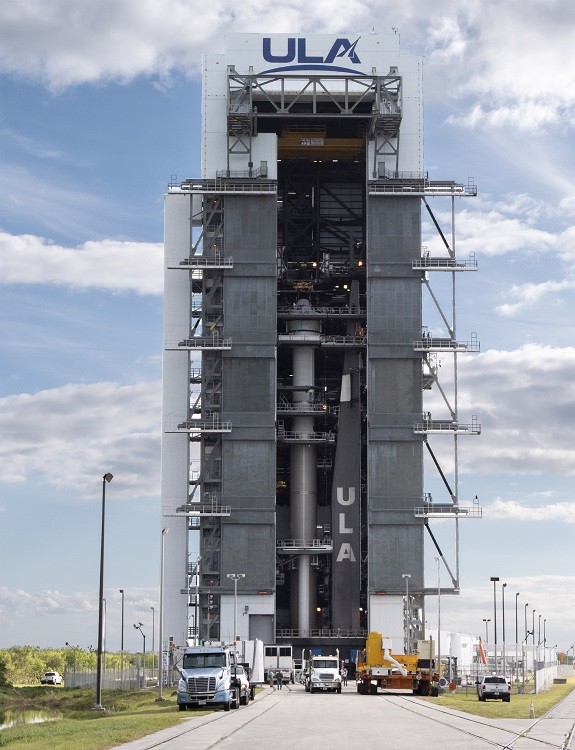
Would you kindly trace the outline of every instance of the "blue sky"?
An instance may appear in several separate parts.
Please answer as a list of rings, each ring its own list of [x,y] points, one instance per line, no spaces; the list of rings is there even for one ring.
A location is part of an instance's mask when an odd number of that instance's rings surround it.
[[[483,634],[483,617],[492,617],[492,574],[507,582],[507,618],[514,621],[515,592],[521,611],[527,601],[546,622],[547,644],[567,648],[575,641],[575,143],[575,5],[548,0],[460,2],[409,0],[402,4],[357,0],[334,12],[332,2],[292,0],[279,15],[269,0],[257,0],[233,12],[220,0],[199,9],[190,0],[99,0],[52,0],[48,14],[45,3],[8,0],[0,8],[0,104],[0,269],[2,378],[0,396],[0,645],[96,645],[101,475],[115,474],[107,490],[106,581],[108,648],[120,648],[120,587],[126,591],[126,648],[139,649],[142,640],[130,623],[143,621],[148,638],[158,609],[163,195],[173,173],[182,179],[199,175],[200,60],[202,51],[223,51],[223,36],[230,31],[388,33],[399,28],[402,53],[424,55],[425,163],[432,179],[475,180],[479,196],[456,203],[457,255],[477,254],[479,273],[462,274],[458,287],[458,338],[477,332],[482,353],[460,359],[459,391],[462,422],[477,414],[483,435],[460,440],[460,493],[463,503],[478,495],[484,519],[461,522],[461,596],[442,600],[443,628]],[[453,525],[437,522],[433,528],[453,567]],[[439,251],[438,237],[424,211],[424,244]],[[443,226],[448,226],[450,206],[437,201],[431,205]],[[437,581],[433,549],[428,544],[427,585]],[[440,498],[440,484],[430,470],[425,489]],[[441,326],[426,303],[426,323],[440,334]],[[428,600],[427,621],[435,627],[435,601]],[[447,444],[433,443],[434,450],[447,457]],[[437,413],[436,393],[427,405]]]

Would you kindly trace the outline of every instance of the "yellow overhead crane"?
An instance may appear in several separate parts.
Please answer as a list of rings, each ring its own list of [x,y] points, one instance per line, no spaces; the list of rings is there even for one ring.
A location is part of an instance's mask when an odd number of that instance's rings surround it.
[[[322,160],[357,159],[362,155],[365,147],[365,139],[361,134],[352,138],[346,138],[328,137],[326,128],[319,126],[313,126],[308,128],[301,127],[295,128],[287,127],[283,129],[278,141],[278,158],[291,159]]]

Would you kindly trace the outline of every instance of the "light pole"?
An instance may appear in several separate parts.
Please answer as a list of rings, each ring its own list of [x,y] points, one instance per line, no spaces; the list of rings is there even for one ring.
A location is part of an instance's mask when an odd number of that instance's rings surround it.
[[[200,645],[200,602],[199,598],[200,576],[200,566],[201,556],[197,557],[196,570],[196,596],[195,600],[196,638],[196,645]]]
[[[505,647],[506,643],[505,626],[505,589],[508,583],[503,583],[502,586],[502,650],[503,672],[503,676],[506,677],[506,651]]]
[[[519,591],[515,595],[515,673],[516,681],[518,682],[519,675],[518,674],[518,601]]]
[[[539,614],[538,617],[538,641],[537,646],[539,646],[541,642],[541,622],[542,614]]]
[[[152,672],[154,672],[155,664],[155,609],[152,605],[150,608],[152,612],[152,645],[151,649],[152,657]]]
[[[120,679],[122,690],[123,688],[124,664],[124,593],[125,593],[123,589],[118,590],[121,594],[121,652],[120,650],[121,658],[121,679]]]
[[[193,573],[195,577],[195,591],[194,614],[195,645],[200,645],[200,625],[199,621],[200,613],[199,603],[200,567],[201,556],[198,555]]]
[[[104,613],[103,628],[103,637],[102,656],[102,660],[103,670],[105,673],[106,667],[106,653],[107,649],[106,645],[107,633],[107,600],[105,596],[103,599],[103,609]]]
[[[99,587],[99,598],[98,637],[97,660],[96,699],[95,710],[104,710],[101,703],[102,685],[102,656],[103,634],[103,627],[104,615],[103,610],[104,566],[104,560],[105,518],[105,495],[106,483],[110,483],[114,477],[111,473],[107,473],[103,475],[102,486],[101,523]]]
[[[438,660],[438,679],[442,678],[441,677],[441,635],[440,637],[441,629],[441,598],[440,575],[440,557],[438,556],[434,558],[437,563],[438,579],[438,625],[437,638]]]
[[[529,605],[528,603],[525,603],[524,608],[525,628],[525,642],[526,642],[528,634],[527,619],[527,609]]]
[[[535,647],[535,615],[536,611],[534,608],[532,611],[532,643],[534,649]]]
[[[411,574],[406,573],[401,576],[405,580],[406,588],[406,597],[405,620],[405,628],[406,654],[410,654],[410,614],[409,591],[409,579],[411,578]]]
[[[237,585],[239,580],[245,578],[245,573],[229,573],[226,577],[234,581],[234,586],[234,628],[233,641],[235,645],[237,638]]]
[[[497,618],[496,595],[496,583],[500,580],[499,577],[494,577],[494,576],[489,579],[493,582],[493,596],[494,618],[494,658],[495,672],[497,672],[497,643],[498,639],[497,632]]]
[[[488,623],[492,621],[491,620],[490,618],[483,618],[483,622],[485,623],[485,639],[486,645],[488,642]]]
[[[164,598],[164,539],[169,530],[168,528],[163,528],[161,532],[160,568],[160,576],[159,631],[159,663],[158,696],[156,700],[160,701],[163,700],[163,666],[164,662],[163,643],[163,620]]]
[[[134,624],[133,627],[137,630],[139,630],[143,638],[143,657],[142,661],[143,665],[143,674],[142,687],[146,687],[145,665],[145,661],[146,647],[145,643],[146,641],[146,637],[142,629],[143,623],[139,622],[138,624]]]

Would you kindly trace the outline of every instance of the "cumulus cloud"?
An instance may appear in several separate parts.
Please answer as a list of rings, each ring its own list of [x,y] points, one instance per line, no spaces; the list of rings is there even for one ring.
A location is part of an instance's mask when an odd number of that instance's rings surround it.
[[[4,32],[0,65],[4,71],[44,81],[55,90],[82,83],[111,80],[128,81],[141,74],[166,80],[176,70],[192,75],[197,73],[202,51],[222,51],[224,34],[235,32],[299,32],[306,33],[367,32],[391,33],[392,26],[400,29],[405,51],[426,55],[428,96],[461,101],[466,111],[449,119],[461,126],[533,130],[549,127],[572,127],[575,122],[575,72],[567,63],[575,43],[575,6],[558,0],[527,0],[520,4],[487,0],[454,4],[453,0],[436,0],[432,13],[426,0],[407,0],[399,6],[391,1],[352,0],[335,8],[329,0],[319,0],[311,5],[303,0],[291,0],[283,5],[281,15],[269,0],[253,0],[233,9],[223,0],[199,6],[191,0],[101,0],[97,4],[72,0],[53,0],[48,9],[42,0],[7,0],[0,8],[0,25]]]
[[[100,475],[102,466],[123,478],[113,488],[117,496],[156,496],[159,492],[160,450],[160,381],[122,385],[104,382],[87,385],[70,385],[33,394],[22,394],[0,398],[0,431],[4,438],[0,452],[0,469],[4,483],[18,483],[35,478],[57,487],[72,487],[89,498],[93,493],[93,477]]]
[[[163,244],[114,240],[110,239],[85,242],[81,247],[69,248],[56,245],[41,237],[30,235],[15,236],[0,231],[0,277],[3,283],[45,284],[49,283],[65,285],[76,288],[95,288],[119,291],[134,291],[140,294],[161,294],[163,290]]]
[[[469,422],[471,414],[476,414],[482,430],[478,438],[467,438],[473,445],[460,445],[459,468],[461,473],[481,475],[530,475],[545,474],[567,477],[575,475],[575,451],[571,448],[575,442],[575,381],[572,374],[575,369],[575,347],[558,348],[537,344],[527,344],[513,351],[489,350],[475,356],[459,359],[459,406],[461,422]],[[445,406],[440,395],[436,389],[426,396],[426,406],[437,419],[444,415]],[[448,449],[441,443],[436,452],[443,458],[448,456]],[[449,379],[447,368],[439,374],[447,387]]]
[[[9,647],[14,644],[23,645],[22,632],[29,633],[28,624],[31,620],[35,621],[42,620],[42,627],[35,629],[33,638],[28,643],[42,647],[62,647],[65,640],[84,649],[89,648],[97,634],[94,628],[98,609],[98,591],[65,591],[57,589],[30,590],[0,586],[0,614],[2,618],[2,647]],[[158,605],[158,587],[131,587],[125,591],[124,614],[126,622],[143,621],[151,628],[150,608]],[[106,603],[106,635],[109,650],[119,650],[121,641],[121,595],[117,588],[104,588]],[[140,633],[134,633],[133,628],[126,625],[124,635],[126,648],[134,651],[141,647]]]
[[[575,289],[575,280],[564,280],[559,282],[550,280],[540,283],[528,283],[520,285],[512,285],[506,294],[517,301],[509,303],[505,303],[496,307],[495,310],[504,317],[513,317],[523,313],[525,309],[532,306],[546,297]]]
[[[78,3],[73,0],[53,0],[49,9],[39,0],[29,2],[23,5],[15,0],[7,0],[0,12],[0,22],[5,36],[1,61],[4,70],[30,77],[39,78],[55,89],[83,83],[110,79],[128,81],[139,75],[166,78],[175,69],[194,75],[199,69],[201,53],[208,50],[222,51],[222,35],[234,31],[291,31],[307,27],[317,31],[333,31],[338,28],[354,28],[356,23],[368,22],[371,14],[371,3],[354,0],[340,7],[335,15],[330,0],[320,0],[311,5],[303,0],[292,0],[283,7],[280,15],[270,2],[249,2],[234,10],[222,0],[200,5],[190,0],[101,0],[97,3]]]
[[[483,513],[485,517],[490,518],[529,521],[559,521],[564,523],[575,524],[575,502],[564,502],[541,505],[534,507],[512,501],[496,498],[491,505],[484,508]]]
[[[525,602],[529,602],[530,608],[542,613],[547,621],[546,634],[548,647],[557,644],[558,649],[565,649],[572,644],[572,630],[570,624],[575,613],[575,575],[554,575],[520,576],[501,579],[501,583],[506,582],[508,595],[506,605],[509,627],[507,643],[514,641],[515,631],[514,615],[515,599],[514,592],[520,592],[519,606],[520,608],[519,633],[523,633],[523,609]],[[488,613],[493,611],[493,586],[488,582],[484,585],[473,585],[462,588],[459,596],[445,596],[441,600],[442,629],[476,635],[481,635],[482,618]],[[433,624],[433,616],[437,610],[434,597],[428,597],[426,607],[426,615]],[[502,601],[499,594],[498,606],[500,613]],[[531,610],[529,612],[529,626],[531,626]],[[540,630],[543,639],[543,623]]]
[[[486,256],[495,256],[513,253],[536,254],[557,252],[558,255],[567,257],[575,239],[575,227],[569,226],[563,229],[561,225],[569,217],[565,207],[557,206],[554,202],[542,200],[523,194],[506,194],[501,200],[491,200],[487,198],[480,198],[473,202],[473,206],[466,206],[458,211],[456,218],[457,240],[460,254],[465,249],[470,248]],[[429,222],[425,227],[425,234],[423,240],[427,246],[440,250],[441,242],[434,227]],[[433,212],[444,227],[449,227],[451,222],[450,215],[442,209]],[[551,222],[553,229],[546,228]]]

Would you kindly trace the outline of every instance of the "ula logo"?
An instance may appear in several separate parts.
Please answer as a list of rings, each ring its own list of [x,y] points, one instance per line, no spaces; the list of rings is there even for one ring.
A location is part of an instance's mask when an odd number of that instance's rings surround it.
[[[349,58],[350,62],[357,65],[362,63],[355,50],[360,38],[352,43],[347,38],[337,38],[332,45],[325,57],[314,55],[308,55],[306,38],[289,37],[287,41],[287,51],[282,50],[279,54],[272,52],[272,37],[263,37],[263,58],[270,63],[281,63],[283,69],[291,70],[299,68],[349,70],[332,65],[337,58]],[[285,65],[290,63],[297,63],[294,65]]]

